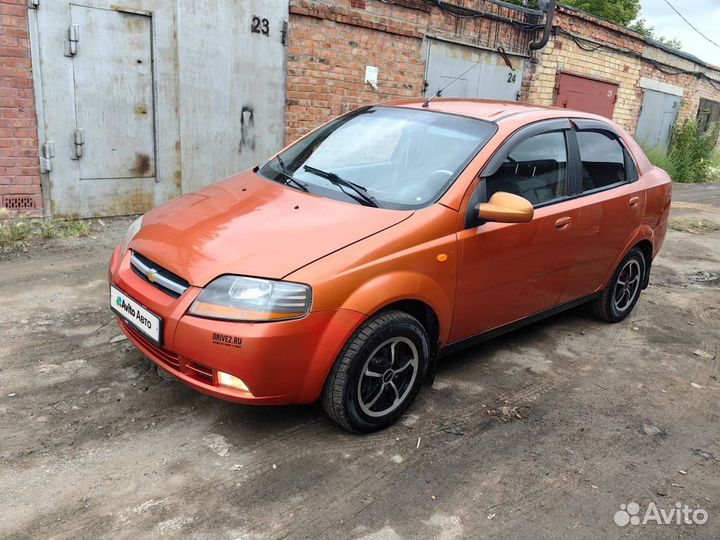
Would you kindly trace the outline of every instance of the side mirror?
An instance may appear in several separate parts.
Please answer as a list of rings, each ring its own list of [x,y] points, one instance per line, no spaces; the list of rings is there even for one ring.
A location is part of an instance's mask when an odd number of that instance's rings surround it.
[[[526,199],[520,196],[505,192],[497,192],[490,197],[489,203],[481,203],[478,207],[478,215],[480,219],[503,223],[520,223],[532,221],[534,214],[534,209],[532,203]]]

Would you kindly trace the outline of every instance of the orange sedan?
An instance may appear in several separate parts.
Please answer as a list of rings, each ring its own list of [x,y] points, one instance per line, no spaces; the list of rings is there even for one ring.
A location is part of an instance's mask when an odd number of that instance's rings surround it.
[[[650,163],[636,142],[618,125],[592,114],[512,103],[437,99],[394,102],[360,108],[325,124],[255,168],[166,203],[136,220],[112,255],[109,272],[111,303],[124,333],[149,358],[190,387],[216,397],[247,404],[310,403],[320,399],[329,416],[351,431],[368,432],[389,426],[406,410],[424,383],[432,381],[436,359],[450,352],[587,301],[601,320],[618,323],[630,313],[648,282],[651,265],[665,238],[671,197],[670,177]]]

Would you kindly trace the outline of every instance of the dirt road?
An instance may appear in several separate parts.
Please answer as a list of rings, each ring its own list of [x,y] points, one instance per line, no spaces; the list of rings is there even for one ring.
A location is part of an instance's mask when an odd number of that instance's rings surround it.
[[[370,436],[349,436],[327,420],[318,406],[257,408],[239,406],[205,397],[161,376],[125,341],[112,340],[120,334],[107,305],[106,262],[130,220],[113,220],[97,238],[49,241],[0,258],[0,537],[87,538],[409,538],[413,537],[462,538],[718,537],[720,533],[720,257],[720,232],[671,232],[653,270],[652,281],[629,320],[614,326],[596,322],[581,307],[448,358],[440,367],[435,386],[425,390],[398,426]],[[708,512],[705,525],[616,525],[612,516],[631,501],[640,504],[641,516],[651,502],[668,511],[679,503]],[[720,221],[720,185],[676,187],[673,217]]]

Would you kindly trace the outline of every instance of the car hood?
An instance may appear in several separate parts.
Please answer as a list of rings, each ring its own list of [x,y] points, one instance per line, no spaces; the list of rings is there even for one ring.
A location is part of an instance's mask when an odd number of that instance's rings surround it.
[[[225,274],[236,274],[279,279],[313,261],[394,225],[411,216],[413,212],[381,209],[343,202],[298,191],[263,178],[253,172],[248,171],[177,198],[148,212],[144,217],[142,227],[129,246],[164,268],[188,280],[191,285],[204,286],[217,276]]]

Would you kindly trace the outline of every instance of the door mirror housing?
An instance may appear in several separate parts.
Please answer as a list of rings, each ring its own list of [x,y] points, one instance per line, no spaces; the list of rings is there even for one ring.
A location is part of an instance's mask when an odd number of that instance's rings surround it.
[[[532,203],[526,199],[520,196],[505,192],[496,192],[491,197],[488,202],[479,204],[478,209],[478,215],[480,219],[487,221],[491,221],[503,223],[522,223],[532,221],[534,214],[534,209]]]

